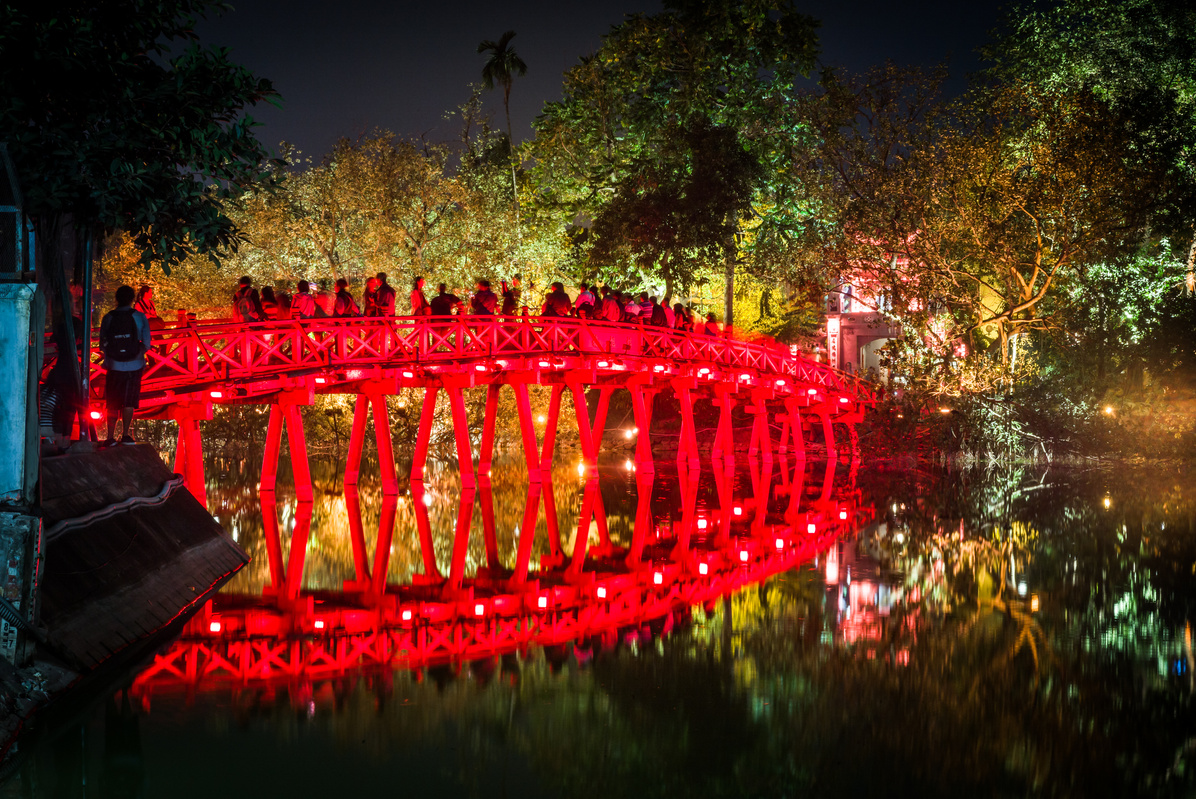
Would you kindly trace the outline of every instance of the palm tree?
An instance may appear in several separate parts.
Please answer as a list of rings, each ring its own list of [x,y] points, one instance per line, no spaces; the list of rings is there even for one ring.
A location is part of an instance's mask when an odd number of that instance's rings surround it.
[[[503,86],[503,97],[511,159],[512,185],[514,196],[514,206],[517,231],[520,225],[513,140],[509,108],[509,98],[514,77],[526,75],[527,65],[509,45],[515,35],[515,31],[506,31],[498,41],[484,40],[478,45],[477,54],[490,53],[482,71],[483,86],[488,90],[493,90],[496,84]]]

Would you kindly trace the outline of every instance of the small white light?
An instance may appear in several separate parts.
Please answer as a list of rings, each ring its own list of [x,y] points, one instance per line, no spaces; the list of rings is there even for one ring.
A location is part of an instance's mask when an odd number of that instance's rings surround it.
[[[321,630],[325,628],[325,622],[322,620],[316,620],[314,623],[314,628],[317,629],[321,629]]]
[[[849,398],[845,397],[840,397],[839,400],[840,403],[845,404],[849,402]]]
[[[485,611],[484,605],[478,602],[475,606],[475,615],[480,617],[484,615]]]
[[[1024,596],[1027,592],[1028,588],[1027,583],[1023,581],[1018,583],[1017,589],[1020,596]]]
[[[546,595],[541,595],[538,599],[538,607],[541,609],[546,609],[548,605],[548,599]]]
[[[218,390],[214,390],[209,392],[210,398],[215,399],[219,399],[223,398],[223,392]]]
[[[209,625],[209,631],[212,633],[220,633],[222,629],[222,623],[216,620],[212,620]]]
[[[597,367],[602,369],[609,368],[610,364],[609,361],[604,360],[597,362]]]
[[[410,621],[413,615],[411,610],[403,610],[400,618],[404,621]]]
[[[422,499],[423,503],[426,507],[430,507],[433,503],[433,499],[431,495],[425,492]]]
[[[653,574],[653,583],[656,585],[661,585],[663,582],[663,576],[661,572],[658,571]]]
[[[323,377],[316,377],[314,380],[315,384],[319,385],[323,385],[327,383],[327,379]]]
[[[104,419],[102,412],[93,410],[89,414],[91,419],[96,421]]]
[[[596,591],[596,596],[600,599],[604,599],[607,595],[607,591],[605,587],[599,586]]]
[[[625,433],[625,438],[627,439],[631,439],[634,435],[632,431],[630,430],[626,430]]]
[[[778,550],[784,549],[784,542],[782,538],[777,538],[775,541],[775,545]]]
[[[816,395],[817,393],[817,389],[811,388],[807,390],[807,394],[811,396]]]
[[[538,362],[539,368],[550,368],[552,364],[548,361],[542,360]]]
[[[537,418],[537,422],[543,425],[546,421],[546,416],[542,415],[538,415]]]
[[[403,371],[401,375],[405,378],[409,378],[409,379],[414,377],[414,372],[410,371]]]
[[[736,516],[741,516],[743,512],[742,507],[738,506],[733,506],[733,514]]]
[[[848,516],[848,514],[846,510],[841,510],[839,514],[839,519],[842,520],[847,520]]]
[[[709,570],[708,564],[704,562],[699,564],[698,569],[700,575],[707,575]]]
[[[749,553],[745,550],[741,550],[739,554],[740,554],[740,558],[741,562],[747,562],[749,557]]]
[[[786,385],[786,381],[783,379],[777,379],[776,381],[776,385],[778,386],[782,386],[782,387]]]
[[[703,530],[707,528],[708,521],[704,518],[699,518],[697,521],[697,527],[699,530]]]
[[[634,462],[629,458],[625,463],[625,469],[629,471],[635,471],[635,466]]]
[[[476,364],[474,369],[478,372],[487,372],[487,367],[483,364]]]
[[[814,534],[816,531],[816,525],[813,523],[809,523],[807,526],[807,530],[808,534]]]

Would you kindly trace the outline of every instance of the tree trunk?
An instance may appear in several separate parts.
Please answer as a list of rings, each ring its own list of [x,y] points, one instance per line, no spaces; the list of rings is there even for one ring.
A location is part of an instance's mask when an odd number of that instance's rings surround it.
[[[729,253],[726,258],[725,269],[725,295],[724,299],[725,307],[725,326],[730,328],[733,324],[734,282],[735,260],[734,256]]]

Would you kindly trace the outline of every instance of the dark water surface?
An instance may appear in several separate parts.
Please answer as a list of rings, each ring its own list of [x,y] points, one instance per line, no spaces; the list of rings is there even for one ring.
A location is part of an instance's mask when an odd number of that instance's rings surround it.
[[[414,796],[1113,796],[1193,795],[1196,749],[1192,625],[1196,609],[1196,499],[1189,474],[1166,471],[989,470],[960,473],[893,471],[824,463],[738,464],[733,475],[680,476],[670,463],[649,477],[620,459],[604,464],[596,483],[566,459],[542,492],[531,491],[520,461],[497,461],[489,484],[470,496],[450,468],[430,471],[426,486],[387,502],[371,483],[347,496],[330,468],[308,508],[284,492],[260,500],[253,481],[225,473],[209,495],[214,514],[254,558],[176,644],[101,707],[37,742],[2,790],[12,796],[295,797],[366,794]],[[394,655],[383,667],[361,654],[382,639]],[[524,542],[530,588],[511,589]],[[569,573],[580,540],[591,559]],[[389,558],[375,559],[378,538],[389,541]],[[300,650],[308,666],[288,668]],[[519,593],[525,606],[501,605]]]

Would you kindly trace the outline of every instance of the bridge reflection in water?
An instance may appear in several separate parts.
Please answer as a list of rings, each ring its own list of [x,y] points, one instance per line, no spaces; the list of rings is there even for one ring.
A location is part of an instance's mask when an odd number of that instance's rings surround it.
[[[135,678],[131,692],[147,706],[155,693],[286,685],[294,703],[303,704],[320,681],[525,654],[535,646],[556,650],[574,641],[586,652],[615,646],[623,633],[647,628],[661,636],[689,617],[690,611],[813,559],[842,536],[858,530],[872,520],[855,487],[855,464],[783,459],[741,462],[742,469],[695,472],[663,466],[646,474],[613,465],[579,476],[577,467],[559,467],[519,492],[521,463],[495,461],[492,478],[479,481],[476,491],[455,487],[450,470],[398,497],[347,486],[343,496],[321,502],[291,502],[264,491],[260,496],[261,530],[246,529],[243,515],[226,523],[256,561],[187,625],[181,638]],[[521,494],[522,509],[508,499]]]

